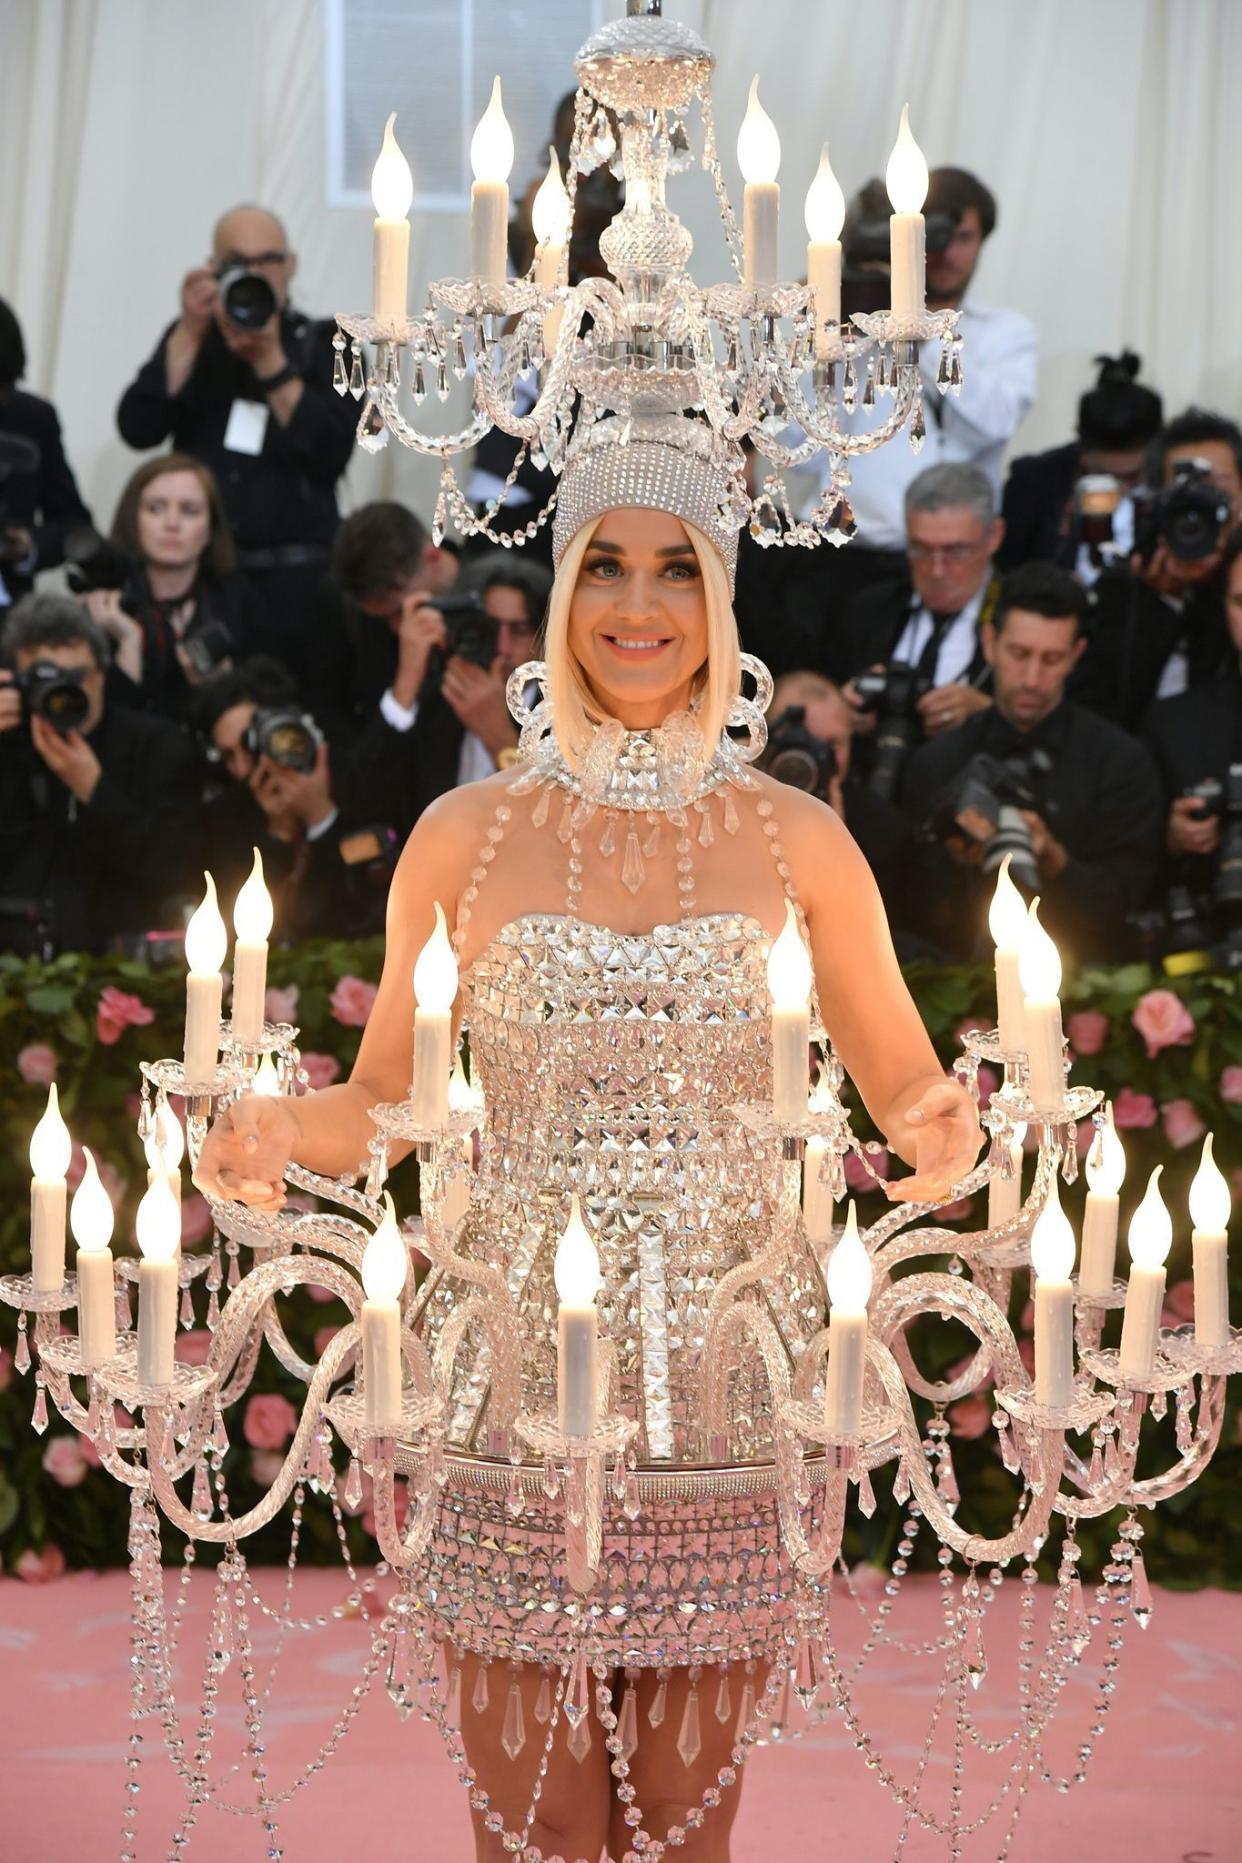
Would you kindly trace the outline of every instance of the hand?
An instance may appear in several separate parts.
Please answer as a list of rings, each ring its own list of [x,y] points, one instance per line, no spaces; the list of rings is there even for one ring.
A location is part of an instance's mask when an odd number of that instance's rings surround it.
[[[44,762],[81,804],[89,805],[102,774],[98,758],[86,739],[76,729],[62,734],[36,713],[31,719],[31,736],[36,750]]]
[[[398,666],[392,689],[397,701],[407,708],[415,703],[424,681],[431,652],[437,648],[444,650],[448,647],[447,627],[442,613],[432,605],[428,593],[419,591],[405,596],[396,630],[398,645]]]
[[[180,298],[181,322],[186,332],[200,340],[206,332],[218,304],[218,286],[215,274],[209,267],[199,267],[188,272],[182,282]]]
[[[908,1137],[913,1134],[916,1170],[912,1176],[885,1184],[885,1192],[891,1201],[944,1201],[955,1185],[972,1169],[983,1141],[973,1096],[957,1081],[946,1080],[929,1086],[903,1117]]]
[[[864,707],[860,699],[855,681],[851,679],[841,687],[842,695],[851,709],[850,729],[853,734],[866,735],[874,732],[877,724],[877,713]],[[866,669],[872,673],[883,672],[884,668],[882,662]]]
[[[932,689],[916,703],[926,736],[934,737],[961,724],[972,715],[991,706],[992,698],[973,687],[958,683],[953,683]]]
[[[285,1197],[283,1182],[300,1130],[297,1115],[288,1097],[248,1094],[222,1109],[206,1136],[192,1180],[203,1194],[221,1200],[237,1200],[260,1210],[276,1211],[284,1205]]]
[[[24,564],[30,559],[34,551],[34,538],[30,530],[21,526],[8,526],[0,530],[0,559],[14,565]]]
[[[1147,560],[1137,553],[1130,558],[1131,573],[1153,592],[1177,599],[1183,599],[1193,587],[1208,581],[1215,575],[1221,560],[1220,550],[1193,562],[1175,557],[1161,541]]]
[[[1068,851],[1055,837],[1039,815],[1033,811],[1021,810],[1020,814],[1031,835],[1033,853],[1043,878],[1050,880],[1056,878],[1064,871],[1069,859]]]
[[[501,750],[517,744],[517,730],[508,710],[505,694],[507,676],[503,660],[497,658],[487,670],[454,654],[446,663],[442,684],[444,697],[464,727],[478,736],[495,760]]]
[[[217,314],[216,320],[226,347],[241,360],[249,364],[259,378],[275,375],[286,367],[287,360],[281,339],[278,312],[257,330],[243,330],[233,324],[221,308]]]
[[[14,683],[14,675],[10,670],[0,668],[0,733],[12,730],[20,725],[23,715],[23,704],[21,695]]]
[[[266,812],[281,817],[288,815],[304,830],[314,828],[331,814],[335,806],[331,784],[328,747],[325,741],[319,745],[314,771],[304,773],[276,764],[266,755],[259,758],[249,780],[252,791]]]
[[[134,631],[142,632],[135,618],[124,610],[121,604],[121,591],[114,589],[95,589],[84,592],[77,598],[100,628],[113,640],[118,640]]]
[[[1172,802],[1166,832],[1168,852],[1174,856],[1213,854],[1219,846],[1220,838],[1219,818],[1203,813],[1204,803],[1197,797],[1179,797]],[[4,699],[0,693],[0,705]]]

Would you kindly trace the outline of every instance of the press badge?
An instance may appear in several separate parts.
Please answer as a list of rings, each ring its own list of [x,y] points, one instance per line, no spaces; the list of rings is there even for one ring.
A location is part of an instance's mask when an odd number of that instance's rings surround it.
[[[231,406],[223,441],[224,449],[257,457],[262,452],[269,416],[268,406],[264,403],[238,399]]]

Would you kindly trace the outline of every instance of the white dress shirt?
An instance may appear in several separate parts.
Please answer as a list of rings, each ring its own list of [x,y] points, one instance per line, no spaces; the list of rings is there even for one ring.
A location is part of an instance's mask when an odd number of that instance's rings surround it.
[[[906,547],[904,497],[910,482],[931,465],[949,461],[973,464],[986,473],[995,488],[998,510],[1005,450],[1033,401],[1038,378],[1038,335],[1034,322],[1015,310],[991,307],[967,299],[962,308],[958,330],[963,338],[961,394],[941,393],[935,385],[942,345],[936,341],[923,346],[919,362],[925,385],[926,440],[919,454],[913,453],[905,431],[877,451],[851,460],[852,484],[848,494],[858,525],[858,542],[866,548],[899,551]],[[870,410],[856,409],[853,416],[841,415],[842,426],[860,433],[876,426],[884,404]]]
[[[474,732],[466,731],[460,750],[456,782],[458,786],[494,774],[497,766],[485,744]],[[389,688],[380,697],[380,712],[392,728],[403,734],[412,729],[418,717],[418,701],[409,707],[402,706]]]
[[[986,581],[947,628],[939,644],[934,674],[934,685],[938,687],[965,679],[976,649],[978,617],[987,587]],[[894,648],[891,660],[916,665],[934,630],[935,618],[925,606],[919,606],[912,614]]]

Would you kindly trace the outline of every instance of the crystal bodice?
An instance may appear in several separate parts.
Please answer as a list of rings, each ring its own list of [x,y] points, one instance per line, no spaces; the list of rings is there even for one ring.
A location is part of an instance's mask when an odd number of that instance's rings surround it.
[[[502,928],[462,976],[473,1068],[487,1098],[482,1156],[458,1253],[502,1266],[519,1315],[523,1409],[555,1408],[557,1299],[552,1274],[556,1246],[575,1190],[597,1245],[604,1285],[597,1302],[601,1335],[615,1348],[618,1407],[640,1420],[642,1459],[659,1462],[702,1459],[697,1421],[705,1324],[712,1295],[724,1274],[769,1246],[785,1179],[776,1149],[750,1141],[729,1108],[769,1092],[768,933],[753,916],[720,913],[683,919],[635,936],[551,913],[520,917]],[[780,1271],[764,1280],[763,1295],[794,1356],[824,1317],[820,1273],[792,1235]],[[488,1351],[482,1339],[458,1353],[451,1438],[461,1445],[486,1446]],[[768,1454],[766,1399],[752,1377],[734,1390],[730,1453],[741,1459]],[[432,1329],[444,1324],[464,1290],[450,1269],[443,1269],[429,1295],[426,1317]]]

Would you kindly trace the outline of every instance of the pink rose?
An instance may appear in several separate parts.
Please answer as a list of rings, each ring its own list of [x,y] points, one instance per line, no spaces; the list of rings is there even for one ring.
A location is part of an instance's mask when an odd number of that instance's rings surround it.
[[[326,1350],[328,1345],[341,1329],[339,1325],[326,1325],[317,1329],[314,1335],[314,1351],[317,1358],[321,1358]]]
[[[953,1435],[966,1439],[978,1439],[990,1429],[992,1420],[992,1410],[990,1405],[981,1395],[970,1395],[951,1405],[946,1413]]]
[[[205,1363],[209,1354],[212,1342],[212,1334],[207,1328],[195,1328],[179,1333],[175,1346],[175,1356],[179,1362],[191,1365],[200,1365]]]
[[[56,1580],[64,1575],[66,1568],[65,1556],[59,1547],[49,1541],[40,1554],[31,1547],[21,1554],[14,1565],[15,1576],[31,1584],[45,1584]]]
[[[254,1449],[250,1457],[250,1472],[257,1485],[265,1489],[270,1488],[283,1467],[284,1457],[278,1451],[266,1449]]]
[[[49,1085],[56,1079],[59,1061],[56,1051],[48,1044],[36,1042],[28,1044],[19,1051],[16,1060],[17,1069],[22,1079],[29,1084]]]
[[[1114,1124],[1119,1130],[1149,1128],[1156,1124],[1158,1115],[1154,1099],[1150,1095],[1138,1093],[1127,1086],[1122,1088],[1113,1101]]]
[[[1175,1149],[1181,1149],[1196,1142],[1206,1132],[1206,1126],[1191,1101],[1185,1098],[1179,1098],[1165,1104],[1162,1108],[1162,1120],[1164,1132],[1170,1143]]]
[[[959,1021],[954,1030],[953,1035],[954,1044],[958,1047],[964,1047],[965,1038],[968,1033],[978,1033],[985,1030],[990,1026],[987,1017],[979,1014],[970,1014]]]
[[[184,1247],[193,1247],[207,1239],[212,1229],[212,1219],[210,1207],[202,1196],[196,1192],[183,1193],[182,1210],[182,1243]]]
[[[873,1176],[886,1180],[891,1170],[889,1154],[883,1147],[874,1153],[868,1152],[866,1166],[854,1151],[847,1151],[844,1158],[844,1170],[847,1186],[858,1195],[877,1188]]]
[[[1146,1043],[1148,1057],[1153,1058],[1168,1046],[1189,1044],[1195,1032],[1195,1022],[1185,1005],[1171,990],[1156,989],[1147,992],[1140,999],[1131,1017],[1132,1023]]]
[[[84,1479],[90,1467],[98,1464],[98,1455],[92,1443],[90,1456],[86,1452],[86,1440],[75,1435],[56,1435],[46,1445],[42,1458],[42,1467],[60,1487],[69,1488],[78,1486]]]
[[[1109,1033],[1109,1018],[1102,1012],[1094,1010],[1079,1010],[1069,1017],[1066,1031],[1071,1046],[1077,1055],[1087,1057],[1096,1055],[1103,1049]]]
[[[330,1004],[333,1016],[341,1024],[352,1027],[362,1027],[366,1025],[377,994],[377,986],[352,975],[344,975],[338,982],[330,998]]]
[[[1242,1103],[1242,1066],[1233,1065],[1225,1068],[1221,1073],[1218,1091],[1222,1100],[1228,1103]]]
[[[299,986],[295,983],[283,988],[270,987],[266,992],[264,1002],[264,1013],[266,1020],[275,1023],[291,1023],[296,1013],[300,995]]]
[[[301,1065],[308,1077],[308,1090],[317,1091],[328,1086],[338,1079],[341,1070],[339,1061],[334,1056],[313,1052],[306,1052],[301,1055]]]
[[[1161,1320],[1161,1326],[1172,1329],[1193,1320],[1195,1307],[1193,1281],[1184,1279],[1167,1288]]]
[[[248,1403],[243,1425],[244,1438],[253,1448],[271,1450],[283,1449],[296,1428],[298,1417],[291,1403],[280,1393],[252,1395]]]
[[[99,1042],[104,1045],[114,1045],[127,1027],[148,1025],[154,1021],[154,1011],[137,996],[123,992],[110,984],[102,989],[97,1009],[96,1031]]]
[[[309,1283],[305,1290],[312,1301],[322,1304],[327,1304],[338,1298],[334,1291],[314,1283]]]
[[[971,1215],[973,1207],[973,1200],[968,1197],[961,1197],[951,1202],[939,1206],[936,1211],[936,1217],[938,1221],[955,1221],[964,1220]]]

